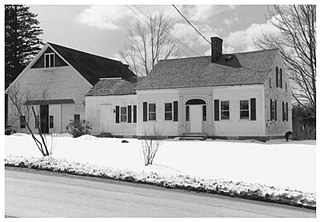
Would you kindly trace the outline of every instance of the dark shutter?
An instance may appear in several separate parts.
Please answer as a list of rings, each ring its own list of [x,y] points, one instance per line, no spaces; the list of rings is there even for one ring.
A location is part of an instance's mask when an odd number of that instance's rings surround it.
[[[116,114],[115,112],[116,118],[115,117],[116,123],[117,123],[121,122],[119,120],[119,113],[120,115],[119,110],[119,106],[116,106]]]
[[[174,122],[178,121],[178,101],[174,101],[173,104],[173,110],[174,114],[173,121],[176,121]]]
[[[203,105],[203,121],[206,121],[207,118],[206,105]]]
[[[275,121],[277,121],[277,101],[276,100],[274,101],[275,105]]]
[[[278,75],[279,77],[278,71],[278,67],[276,67],[276,87],[278,87]]]
[[[286,121],[288,121],[288,103],[286,101]]]
[[[214,100],[214,119],[215,121],[219,121],[219,100]]]
[[[272,99],[270,99],[270,120],[273,120],[273,114],[272,110],[273,104]]]
[[[148,118],[147,111],[147,102],[143,102],[143,122],[147,122],[147,116]]]
[[[189,121],[189,106],[186,106],[186,121]]]
[[[131,123],[132,121],[132,107],[130,104],[128,107],[128,115],[127,113],[128,117],[128,123]]]
[[[285,104],[286,103],[282,102],[282,121],[285,121],[286,120],[285,111]]]
[[[282,88],[282,68],[280,68],[280,88]]]
[[[137,121],[137,107],[135,104],[133,107],[133,123],[136,123]]]
[[[256,120],[256,98],[251,98],[250,101],[250,110],[251,120]]]

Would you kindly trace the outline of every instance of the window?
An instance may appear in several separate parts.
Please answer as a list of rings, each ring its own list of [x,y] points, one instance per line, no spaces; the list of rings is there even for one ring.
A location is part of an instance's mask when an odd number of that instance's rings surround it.
[[[150,103],[149,106],[149,120],[151,121],[155,121],[156,119],[156,104],[152,103]]]
[[[35,128],[38,128],[39,124],[39,116],[35,116]]]
[[[206,105],[203,105],[203,121],[206,121],[207,118]]]
[[[54,128],[54,117],[53,116],[49,116],[49,126],[50,128]]]
[[[230,117],[229,105],[229,101],[221,101],[221,119],[224,120],[229,119]]]
[[[54,67],[55,65],[55,54],[53,53],[45,53],[44,56],[44,67]]]
[[[165,103],[165,120],[172,120],[172,103]]]
[[[120,121],[123,122],[127,122],[127,108],[125,107],[121,107],[120,112],[121,116],[120,114]]]
[[[26,120],[25,116],[20,116],[20,128],[26,128]]]
[[[249,101],[247,100],[241,100],[240,103],[240,119],[249,119]]]
[[[269,88],[272,88],[272,79],[273,78],[269,77]]]
[[[75,114],[74,117],[74,122],[79,122],[80,120],[80,115],[79,114]]]

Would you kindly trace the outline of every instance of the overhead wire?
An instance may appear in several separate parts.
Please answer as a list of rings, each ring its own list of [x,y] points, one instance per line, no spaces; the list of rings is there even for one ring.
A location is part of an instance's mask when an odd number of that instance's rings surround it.
[[[168,35],[173,40],[177,43],[182,45],[190,51],[199,56],[200,56],[199,53],[198,53],[192,49],[175,37],[166,30],[164,30]],[[146,23],[147,25],[148,23],[148,21],[142,18],[141,18],[142,17],[130,7],[127,5],[126,5],[129,9]],[[148,15],[135,5],[133,5],[136,9],[137,10],[147,18],[149,18]],[[188,56],[190,56],[190,54],[188,53],[180,47],[177,45],[176,45],[182,52]],[[160,25],[155,22],[156,21],[150,21],[152,22],[158,26]]]

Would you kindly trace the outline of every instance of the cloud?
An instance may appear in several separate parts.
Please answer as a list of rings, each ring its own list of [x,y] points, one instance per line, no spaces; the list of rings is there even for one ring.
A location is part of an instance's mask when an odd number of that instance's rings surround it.
[[[83,10],[77,17],[77,21],[80,23],[103,30],[103,29],[114,30],[121,29],[122,27],[117,24],[120,20],[124,18],[132,15],[128,9],[124,6],[118,5],[119,6],[107,5],[93,5],[95,6],[90,6],[90,7]]]
[[[254,23],[249,27],[245,30],[242,30],[230,33],[228,37],[226,39],[225,37],[225,42],[228,47],[231,47],[241,51],[251,51],[256,49],[256,47],[254,43],[254,39],[258,37],[262,36],[262,34],[271,33],[278,33],[279,31],[278,29],[274,27],[270,21],[269,19],[266,23],[260,24],[256,24]],[[275,21],[275,17],[270,20]]]

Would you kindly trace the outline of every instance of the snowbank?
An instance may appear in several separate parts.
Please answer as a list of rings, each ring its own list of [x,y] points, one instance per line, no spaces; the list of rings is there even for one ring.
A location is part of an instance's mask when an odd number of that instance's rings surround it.
[[[87,135],[77,138],[73,138],[67,135],[56,135],[47,137],[48,146],[54,148],[52,157],[56,160],[63,160],[67,163],[78,163],[93,167],[108,169],[118,172],[135,172],[136,177],[147,174],[161,176],[166,183],[173,180],[176,187],[185,185],[179,185],[175,178],[187,177],[194,178],[198,181],[228,181],[232,184],[262,184],[267,187],[273,187],[277,190],[284,190],[299,191],[302,195],[310,193],[315,197],[316,189],[316,150],[315,141],[292,141],[286,142],[282,140],[269,141],[265,143],[250,140],[246,141],[228,141],[222,140],[190,141],[168,140],[162,144],[155,158],[152,166],[145,167],[141,150],[141,141],[134,139],[125,139],[130,143],[120,143],[124,139],[108,138],[99,138]],[[5,137],[5,150],[6,160],[13,156],[22,156],[28,160],[34,158],[40,158],[41,154],[37,149],[30,135],[24,134],[15,134]],[[265,191],[259,187],[263,195]],[[268,191],[267,196],[274,192]],[[185,182],[190,180],[184,178]]]
[[[148,172],[143,171],[139,173],[129,170],[121,170],[114,168],[108,168],[95,165],[81,163],[47,157],[35,158],[33,157],[29,158],[13,156],[9,156],[5,158],[5,166],[25,167],[79,175],[92,176],[127,181],[132,182],[152,184],[169,188],[176,188],[189,190],[193,191],[211,193],[262,201],[264,201],[306,207],[314,209],[316,208],[316,199],[315,194],[267,186],[260,184],[255,184],[240,182],[235,183],[231,181],[227,181],[222,179],[206,179],[184,175],[168,176],[168,174],[163,174],[152,171],[152,169]]]

